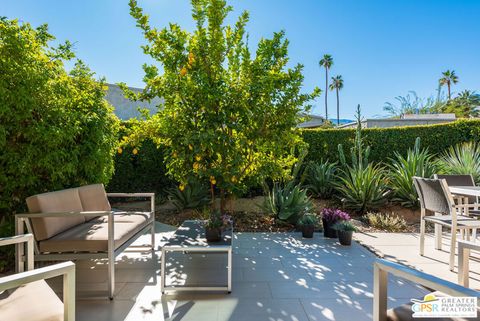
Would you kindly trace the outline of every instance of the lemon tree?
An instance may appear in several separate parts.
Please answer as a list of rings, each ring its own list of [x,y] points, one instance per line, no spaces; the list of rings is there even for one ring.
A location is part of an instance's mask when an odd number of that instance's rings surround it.
[[[245,188],[246,181],[261,181],[266,177],[277,179],[288,175],[291,167],[296,161],[299,150],[305,147],[296,125],[301,121],[300,112],[310,109],[309,102],[321,93],[318,87],[308,93],[301,92],[303,82],[302,65],[288,66],[288,42],[283,31],[274,33],[272,39],[261,39],[254,54],[250,51],[245,27],[249,19],[248,12],[243,12],[233,26],[225,25],[225,19],[232,9],[224,0],[191,0],[192,16],[196,24],[196,29],[190,33],[173,22],[161,30],[151,26],[148,17],[134,0],[130,0],[130,11],[147,40],[142,50],[156,62],[143,67],[146,86],[142,93],[135,94],[124,88],[131,99],[144,100],[161,97],[164,101],[155,115],[133,125],[130,134],[124,138],[124,143],[139,146],[144,138],[151,138],[166,150],[165,162],[169,174],[180,183],[180,190],[193,178],[210,182],[212,195],[220,194],[223,211],[225,195]]]

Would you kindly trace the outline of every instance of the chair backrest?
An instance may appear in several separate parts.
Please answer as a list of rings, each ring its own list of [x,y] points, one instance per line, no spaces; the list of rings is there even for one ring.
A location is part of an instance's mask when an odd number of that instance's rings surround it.
[[[30,213],[49,213],[72,212],[79,212],[83,211],[81,200],[77,188],[73,188],[52,192],[35,195],[27,198],[26,202]],[[85,222],[84,215],[73,215],[70,217],[57,217],[35,218],[31,219],[36,241],[46,240],[72,227]]]
[[[421,207],[427,211],[449,215],[453,213],[452,208],[453,204],[453,199],[449,191],[448,186],[445,180],[441,179],[430,179],[426,178],[414,177],[413,179],[419,198]]]
[[[468,174],[449,175],[435,174],[434,173],[434,178],[437,179],[445,179],[448,185],[451,186],[475,186],[475,183],[472,175]],[[477,197],[473,196],[468,196],[468,202],[472,204],[477,202]]]
[[[35,195],[26,199],[27,205],[30,213],[42,213],[96,211],[110,211],[111,209],[103,184],[95,184],[79,187]],[[69,217],[32,218],[31,220],[36,240],[39,241],[48,239],[72,227],[94,218],[96,218],[91,216],[73,215]]]
[[[438,174],[434,174],[434,178],[437,179],[445,179],[448,185],[453,186],[475,186],[475,183],[472,175],[467,174],[449,175]]]

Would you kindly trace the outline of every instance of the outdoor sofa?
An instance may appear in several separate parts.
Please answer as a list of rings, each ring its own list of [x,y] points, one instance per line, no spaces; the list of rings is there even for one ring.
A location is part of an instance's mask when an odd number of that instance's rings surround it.
[[[115,257],[149,229],[151,233],[151,248],[155,248],[155,235],[154,231],[155,213],[155,193],[106,193],[103,184],[94,184],[31,196],[26,200],[29,214],[16,214],[16,231],[17,235],[23,234],[25,226],[28,232],[34,234],[34,261],[80,260],[108,258],[108,297],[113,300],[115,280],[114,265]],[[136,198],[150,198],[150,212],[113,212],[107,197]],[[19,270],[25,257],[21,247],[17,247],[17,267]]]
[[[27,266],[27,271],[7,276],[0,278],[0,320],[11,321],[75,321],[75,264],[71,262],[65,262],[33,270],[33,236],[29,234],[11,237],[0,238],[0,246],[3,246],[15,244],[20,247],[24,248],[24,243],[27,243],[27,254],[25,263]],[[63,303],[59,298],[44,280],[59,276],[63,276]]]

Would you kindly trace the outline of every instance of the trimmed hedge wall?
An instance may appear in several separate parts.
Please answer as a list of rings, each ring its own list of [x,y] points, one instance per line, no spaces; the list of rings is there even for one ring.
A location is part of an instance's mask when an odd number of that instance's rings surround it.
[[[134,155],[131,148],[125,148],[122,153],[115,156],[115,172],[107,187],[108,192],[154,192],[161,196],[165,195],[167,189],[173,186],[173,182],[166,176],[166,169],[163,160],[163,154],[161,149],[156,147],[155,143],[151,141],[145,141],[139,150],[138,154]]]
[[[407,150],[414,146],[416,138],[420,137],[422,147],[427,147],[431,153],[438,154],[447,148],[458,143],[469,141],[480,141],[480,119],[472,120],[460,120],[445,124],[416,126],[385,128],[367,128],[362,131],[366,141],[371,147],[370,161],[377,162],[386,162],[390,158],[394,156],[395,151],[405,155]],[[309,145],[309,152],[306,157],[306,160],[317,161],[321,159],[327,159],[333,161],[338,161],[338,144],[343,144],[345,152],[349,155],[349,151],[353,144],[356,129],[308,129],[303,132],[304,139]]]
[[[430,152],[438,154],[450,146],[467,141],[480,141],[480,120],[460,120],[446,124],[387,128],[376,128],[364,129],[362,132],[371,148],[370,160],[376,162],[386,162],[388,158],[393,157],[395,150],[404,155],[408,149],[413,147],[416,138],[420,136],[422,147],[428,147]],[[165,195],[167,188],[173,186],[173,182],[166,177],[162,151],[156,147],[153,142],[147,141],[142,146],[137,155],[133,155],[131,150],[125,149],[122,154],[118,154],[115,159],[115,173],[107,188],[110,191],[136,192],[141,191],[154,191],[160,195]],[[309,144],[309,152],[306,157],[306,161],[317,161],[321,159],[338,160],[338,144],[343,144],[346,152],[351,148],[355,134],[355,129],[308,129],[303,131],[304,140]]]

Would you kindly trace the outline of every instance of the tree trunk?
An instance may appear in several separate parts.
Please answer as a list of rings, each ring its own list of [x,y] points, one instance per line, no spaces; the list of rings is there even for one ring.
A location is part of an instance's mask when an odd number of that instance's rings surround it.
[[[449,87],[451,87],[450,83],[447,83],[448,93],[448,100],[451,100],[451,88]]]
[[[337,104],[337,126],[339,126],[339,90],[340,89],[336,88]]]
[[[220,189],[220,210],[221,214],[224,214],[225,212],[226,207],[226,203],[225,190],[224,189]]]
[[[210,184],[211,200],[211,207],[212,213],[215,212],[216,208],[216,206],[215,193],[214,186],[211,182]]]
[[[325,67],[326,71],[326,75],[325,96],[325,120],[328,120],[328,106],[327,108],[328,100],[328,67]]]

